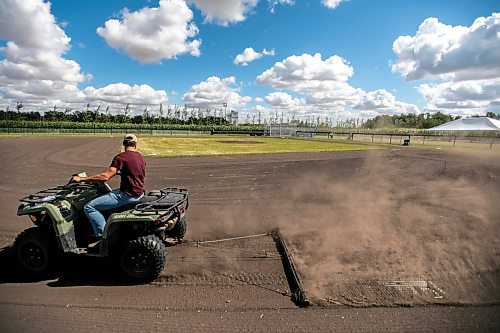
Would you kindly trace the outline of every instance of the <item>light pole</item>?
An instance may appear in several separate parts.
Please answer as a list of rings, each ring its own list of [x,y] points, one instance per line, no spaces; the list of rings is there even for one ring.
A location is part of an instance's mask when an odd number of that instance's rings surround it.
[[[224,111],[224,118],[226,122],[227,120],[227,102],[225,102],[223,103]]]

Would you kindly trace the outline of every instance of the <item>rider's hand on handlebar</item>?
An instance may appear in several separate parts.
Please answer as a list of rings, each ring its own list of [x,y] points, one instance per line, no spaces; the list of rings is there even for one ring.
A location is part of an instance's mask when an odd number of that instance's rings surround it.
[[[76,183],[80,183],[81,181],[81,177],[77,176],[79,175],[74,175],[71,179],[71,181],[69,182]]]

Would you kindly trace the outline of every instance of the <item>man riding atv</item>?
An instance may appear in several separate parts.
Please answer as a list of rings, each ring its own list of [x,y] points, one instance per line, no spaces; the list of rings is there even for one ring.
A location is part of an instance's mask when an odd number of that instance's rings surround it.
[[[94,242],[88,245],[88,249],[98,249],[100,245],[103,231],[106,223],[105,218],[101,212],[103,210],[107,210],[135,202],[139,201],[144,195],[144,183],[146,162],[144,158],[137,150],[137,137],[133,134],[126,134],[123,140],[123,144],[125,151],[115,156],[112,161],[110,166],[103,172],[93,176],[87,177],[73,176],[72,181],[77,183],[84,182],[97,182],[108,181],[119,172],[121,177],[120,187],[87,203],[84,207],[84,211],[92,225],[95,237]]]
[[[28,216],[35,226],[25,230],[17,236],[13,247],[19,271],[31,277],[42,278],[51,272],[56,272],[65,269],[66,263],[72,262],[75,256],[84,256],[106,258],[120,269],[126,278],[139,282],[148,282],[158,277],[166,264],[166,247],[179,242],[185,237],[187,224],[185,216],[189,207],[188,190],[174,187],[161,188],[144,193],[145,160],[136,149],[137,138],[129,133],[122,141],[126,151],[115,156],[109,168],[102,173],[89,177],[83,172],[73,177],[68,184],[47,188],[21,198],[17,211],[17,216]],[[121,187],[113,191],[106,182],[120,171]]]

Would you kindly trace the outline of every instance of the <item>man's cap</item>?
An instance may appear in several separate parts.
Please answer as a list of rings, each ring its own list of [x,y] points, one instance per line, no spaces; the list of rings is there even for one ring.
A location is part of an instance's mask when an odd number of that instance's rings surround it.
[[[137,143],[138,139],[137,139],[136,135],[132,134],[126,134],[123,139],[124,141],[135,142]]]

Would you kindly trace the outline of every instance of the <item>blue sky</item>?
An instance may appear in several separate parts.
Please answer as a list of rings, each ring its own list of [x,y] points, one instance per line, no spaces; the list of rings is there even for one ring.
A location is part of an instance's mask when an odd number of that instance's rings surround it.
[[[54,0],[49,4],[40,0],[2,0],[0,13],[0,108],[22,101],[28,109],[80,108],[84,105],[110,105],[112,112],[118,112],[129,102],[139,114],[146,105],[154,110],[159,103],[217,109],[225,102],[243,115],[260,113],[270,117],[277,112],[300,118],[315,116],[335,118],[354,117],[368,118],[381,114],[432,112],[438,111],[462,115],[498,112],[500,108],[500,19],[498,2],[488,0],[404,0],[352,0],[348,1],[294,0],[192,0],[142,1]],[[243,57],[246,48],[251,48],[257,59]],[[26,23],[27,18],[34,18],[33,23]],[[107,26],[114,20],[114,29]],[[398,40],[398,49],[392,46]]]

